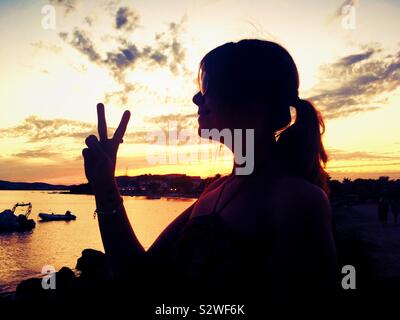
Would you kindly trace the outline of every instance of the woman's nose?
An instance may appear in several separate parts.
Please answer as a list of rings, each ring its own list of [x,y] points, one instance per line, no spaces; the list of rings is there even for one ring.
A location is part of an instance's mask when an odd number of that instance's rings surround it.
[[[198,92],[198,93],[194,95],[192,100],[194,104],[197,104],[195,105],[200,106],[202,103],[203,105],[204,99],[201,93],[202,92]]]

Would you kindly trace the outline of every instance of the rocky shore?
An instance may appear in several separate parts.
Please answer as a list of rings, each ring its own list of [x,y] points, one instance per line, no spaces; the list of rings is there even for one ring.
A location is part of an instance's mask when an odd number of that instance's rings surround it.
[[[69,267],[64,266],[54,274],[50,275],[43,286],[44,278],[30,278],[19,283],[14,293],[10,293],[0,298],[0,302],[13,304],[26,303],[71,303],[79,303],[82,299],[86,299],[88,294],[93,297],[105,293],[111,286],[115,285],[111,268],[109,264],[106,256],[103,252],[92,249],[84,249],[76,264],[75,272]],[[51,285],[52,281],[50,277],[55,278],[54,285],[56,290],[52,290]]]

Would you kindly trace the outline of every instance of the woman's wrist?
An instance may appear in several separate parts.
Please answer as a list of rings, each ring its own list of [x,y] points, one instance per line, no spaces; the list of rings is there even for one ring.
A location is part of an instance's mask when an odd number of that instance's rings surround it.
[[[116,179],[113,177],[109,177],[111,178],[97,179],[96,179],[95,183],[94,181],[90,182],[91,188],[94,194],[95,195],[105,193],[110,191],[111,190],[117,189],[118,190]]]
[[[121,197],[115,179],[104,183],[100,185],[98,184],[92,187],[95,196],[96,202],[96,208],[99,210],[111,210],[115,209],[115,207],[119,205],[121,201]]]
[[[96,217],[96,215],[103,216],[114,216],[119,215],[120,212],[124,210],[123,202],[123,198],[121,196],[118,201],[113,201],[113,203],[115,202],[114,208],[113,206],[112,208],[111,203],[107,203],[104,205],[97,205],[95,210],[94,213],[94,217]]]

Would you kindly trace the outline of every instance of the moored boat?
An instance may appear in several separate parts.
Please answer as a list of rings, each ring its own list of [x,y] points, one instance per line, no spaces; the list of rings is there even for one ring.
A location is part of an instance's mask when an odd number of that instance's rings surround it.
[[[35,226],[35,221],[31,219],[28,219],[32,209],[32,203],[18,203],[10,210],[4,210],[0,215],[0,232],[21,232],[28,231],[32,230]],[[15,211],[19,206],[23,207],[27,207],[25,214],[15,215]]]
[[[58,214],[50,213],[52,214],[44,213],[39,213],[38,215],[41,219],[41,221],[65,221],[76,220],[76,216],[74,215],[69,211],[68,211],[64,214]]]

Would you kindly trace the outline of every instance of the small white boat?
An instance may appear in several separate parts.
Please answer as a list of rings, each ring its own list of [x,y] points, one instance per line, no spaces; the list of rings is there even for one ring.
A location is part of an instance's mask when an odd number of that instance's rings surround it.
[[[68,211],[64,214],[57,214],[51,213],[53,214],[43,213],[39,213],[38,215],[41,219],[41,221],[65,221],[76,220],[76,216],[70,213],[72,212]]]

